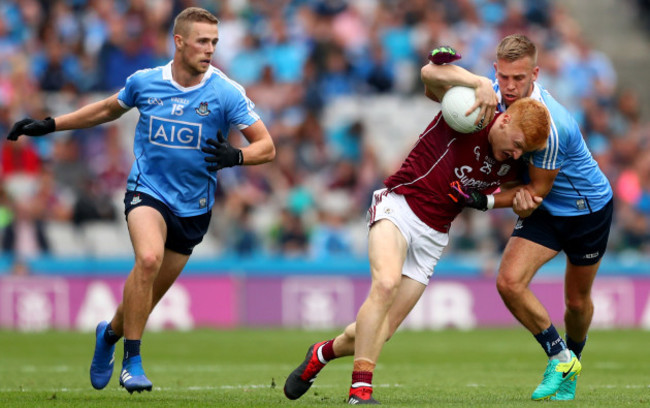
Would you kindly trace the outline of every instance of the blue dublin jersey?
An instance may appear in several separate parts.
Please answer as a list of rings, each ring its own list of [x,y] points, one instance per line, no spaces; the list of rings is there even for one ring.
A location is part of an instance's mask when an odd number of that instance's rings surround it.
[[[243,130],[260,119],[253,110],[254,105],[246,95],[244,89],[215,67],[210,67],[199,84],[188,88],[181,86],[172,79],[171,62],[165,66],[137,71],[129,77],[118,95],[118,102],[126,109],[136,107],[140,115],[135,131],[134,148],[135,159],[127,181],[127,190],[143,192],[156,198],[169,207],[176,216],[185,217],[194,216],[205,213],[213,206],[217,180],[216,173],[209,173],[204,159],[206,155],[201,150],[208,138],[215,138],[219,129],[226,138],[231,125]]]
[[[600,210],[612,199],[613,193],[609,182],[590,153],[582,136],[579,126],[568,111],[536,82],[531,97],[541,102],[547,107],[551,117],[551,131],[545,149],[522,156],[536,167],[551,170],[560,169],[556,177],[551,190],[544,200],[541,206],[554,216],[573,216],[586,214]],[[506,108],[503,103],[497,80],[493,86],[499,101],[498,110],[503,112]]]

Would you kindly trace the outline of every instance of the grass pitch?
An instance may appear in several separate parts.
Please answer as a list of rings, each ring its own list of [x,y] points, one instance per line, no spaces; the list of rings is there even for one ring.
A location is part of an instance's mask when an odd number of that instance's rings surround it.
[[[143,359],[146,372],[154,384],[154,391],[130,395],[119,387],[118,375],[122,353],[121,342],[116,351],[116,370],[109,385],[100,392],[91,388],[88,372],[95,341],[92,334],[68,332],[22,333],[0,331],[0,407],[6,407],[281,407],[324,407],[345,405],[353,360],[346,358],[334,361],[327,366],[311,389],[298,401],[285,399],[282,389],[286,377],[302,360],[308,346],[314,342],[333,337],[337,332],[311,332],[295,330],[205,330],[186,332],[146,333],[143,342]],[[583,356],[583,373],[579,380],[577,398],[574,402],[533,402],[530,395],[541,379],[546,363],[545,355],[531,335],[522,328],[467,331],[400,332],[386,345],[374,377],[375,397],[385,405],[396,407],[530,407],[549,404],[565,407],[650,407],[650,332],[637,330],[592,331]]]

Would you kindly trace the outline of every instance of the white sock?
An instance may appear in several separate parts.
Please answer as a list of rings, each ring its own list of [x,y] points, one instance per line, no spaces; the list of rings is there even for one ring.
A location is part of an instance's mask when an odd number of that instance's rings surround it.
[[[558,359],[560,362],[565,363],[570,361],[571,359],[571,354],[569,350],[565,349],[563,350],[557,354],[550,357],[549,360]]]

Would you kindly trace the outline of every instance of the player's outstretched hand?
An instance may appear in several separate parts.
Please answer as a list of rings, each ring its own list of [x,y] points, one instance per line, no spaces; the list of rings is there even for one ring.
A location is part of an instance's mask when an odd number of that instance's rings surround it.
[[[436,48],[432,50],[428,57],[431,62],[436,65],[440,65],[453,62],[462,58],[461,54],[457,52],[454,48],[447,46],[442,46]]]
[[[14,141],[17,140],[20,135],[35,136],[42,136],[55,131],[55,122],[53,118],[49,117],[43,120],[37,120],[29,118],[22,119],[14,124],[6,139]]]
[[[226,167],[230,167],[243,164],[243,155],[241,150],[233,147],[224,139],[220,129],[217,134],[217,139],[209,139],[206,141],[211,147],[204,147],[200,150],[208,155],[208,156],[203,159],[210,164],[207,168],[209,172],[214,172]]]
[[[457,181],[450,183],[451,191],[448,195],[453,201],[462,205],[473,208],[478,210],[485,211],[488,209],[488,201],[487,196],[474,189],[463,189],[462,185]]]

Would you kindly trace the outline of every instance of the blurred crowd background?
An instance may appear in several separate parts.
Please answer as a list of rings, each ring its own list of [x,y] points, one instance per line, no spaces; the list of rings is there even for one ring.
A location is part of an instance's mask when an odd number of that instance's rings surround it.
[[[638,90],[619,86],[611,59],[583,35],[579,25],[557,0],[224,0],[220,1],[144,0],[3,0],[0,4],[0,134],[6,135],[13,122],[27,116],[38,118],[59,115],[119,91],[131,72],[168,63],[173,51],[171,28],[174,16],[187,6],[205,7],[220,18],[220,37],[213,63],[245,87],[278,146],[275,163],[223,170],[210,232],[200,250],[201,254],[324,258],[366,255],[365,215],[372,193],[397,167],[437,110],[437,105],[424,97],[418,73],[430,50],[439,45],[453,45],[463,56],[460,66],[493,79],[494,48],[503,36],[520,31],[531,37],[539,47],[540,83],[573,113],[592,152],[615,189],[616,211],[609,251],[650,255],[650,124],[642,119]],[[117,122],[90,129],[58,133],[42,138],[21,137],[16,144],[0,139],[0,235],[3,254],[19,261],[45,255],[84,255],[84,244],[97,240],[96,254],[131,255],[123,214],[124,185],[133,159],[131,147],[137,113],[130,112]],[[479,213],[466,209],[453,226],[449,253],[470,253],[498,257],[516,219],[509,209]],[[648,22],[648,1],[625,2],[639,8],[639,27]],[[245,143],[236,130],[229,134],[233,144]]]

